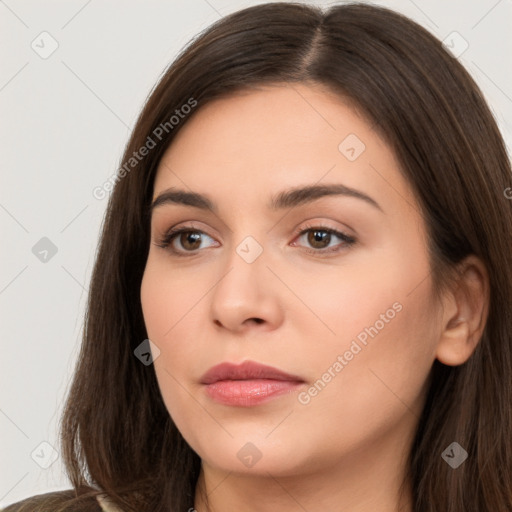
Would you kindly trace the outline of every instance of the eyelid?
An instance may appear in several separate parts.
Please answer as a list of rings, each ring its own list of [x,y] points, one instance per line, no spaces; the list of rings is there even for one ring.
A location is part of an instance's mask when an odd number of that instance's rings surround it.
[[[325,230],[342,234],[348,238],[357,238],[348,232],[343,228],[336,227],[328,224],[328,221],[322,220],[309,219],[302,222],[293,232],[294,236],[300,235],[305,231],[317,229],[318,230]],[[351,227],[350,231],[354,231]]]

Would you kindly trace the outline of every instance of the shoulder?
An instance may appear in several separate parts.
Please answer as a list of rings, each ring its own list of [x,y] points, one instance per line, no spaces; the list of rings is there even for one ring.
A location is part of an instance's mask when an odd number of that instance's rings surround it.
[[[107,508],[111,505],[107,503],[103,504],[100,498],[91,497],[86,499],[79,500],[79,502],[71,503],[77,496],[74,489],[50,492],[42,494],[35,495],[12,504],[4,508],[0,509],[0,512],[48,512],[48,510],[56,510],[60,509],[67,512],[112,512],[116,512],[115,509]],[[69,508],[65,505],[69,502]]]

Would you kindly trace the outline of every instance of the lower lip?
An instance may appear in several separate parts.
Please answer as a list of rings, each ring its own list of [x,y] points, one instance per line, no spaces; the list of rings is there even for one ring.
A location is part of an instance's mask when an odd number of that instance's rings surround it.
[[[206,385],[206,392],[214,401],[227,405],[248,407],[266,402],[281,395],[292,392],[302,385],[302,382],[265,379],[255,379],[253,380],[232,380],[218,381],[214,383]]]

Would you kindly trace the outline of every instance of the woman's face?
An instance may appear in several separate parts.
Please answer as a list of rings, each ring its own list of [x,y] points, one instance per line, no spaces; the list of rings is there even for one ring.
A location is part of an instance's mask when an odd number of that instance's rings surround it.
[[[209,467],[242,473],[284,475],[312,472],[349,461],[353,472],[358,464],[380,464],[387,468],[406,453],[422,407],[429,371],[435,358],[441,327],[439,306],[433,302],[425,226],[410,187],[400,173],[394,154],[367,122],[337,96],[321,86],[300,84],[266,87],[219,99],[200,108],[181,130],[161,160],[155,179],[153,201],[165,192],[199,194],[211,203],[212,209],[180,202],[178,195],[153,207],[150,249],[141,288],[141,300],[148,337],[160,351],[153,363],[166,408],[185,439]],[[203,384],[203,376],[211,367],[226,362],[238,365],[246,360],[270,366],[297,377],[293,380],[260,379],[271,374],[217,374],[218,384]],[[158,245],[171,228],[186,228],[190,232],[175,236],[166,248]]]

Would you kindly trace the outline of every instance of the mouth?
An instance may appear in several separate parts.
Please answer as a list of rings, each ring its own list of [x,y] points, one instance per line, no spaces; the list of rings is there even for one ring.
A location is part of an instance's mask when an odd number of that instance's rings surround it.
[[[263,403],[282,395],[292,392],[304,385],[305,380],[298,376],[287,373],[276,368],[250,361],[246,361],[239,365],[226,362],[213,367],[204,374],[201,380],[207,394],[212,400],[225,405],[248,407]]]

